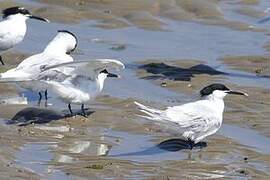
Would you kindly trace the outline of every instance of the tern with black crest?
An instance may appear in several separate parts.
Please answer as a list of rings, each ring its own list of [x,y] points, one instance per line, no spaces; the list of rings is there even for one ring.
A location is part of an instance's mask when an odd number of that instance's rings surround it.
[[[117,78],[120,77],[119,75],[110,73],[109,70],[120,70],[125,68],[124,64],[118,60],[110,59],[92,59],[94,60],[72,62],[64,63],[52,66],[44,67],[39,75],[31,80],[34,82],[38,81],[39,82],[46,84],[50,91],[54,92],[58,97],[68,104],[68,106],[71,116],[73,112],[70,104],[77,104],[81,105],[82,116],[86,116],[84,104],[88,104],[96,98],[96,96],[100,94],[103,89],[104,85],[105,79],[109,77]]]
[[[158,123],[163,123],[177,131],[182,136],[187,140],[189,145],[192,150],[195,144],[199,142],[208,136],[213,134],[217,132],[221,126],[223,118],[224,106],[224,97],[229,94],[248,96],[248,94],[238,91],[233,91],[228,88],[222,84],[212,84],[207,86],[200,91],[200,94],[202,99],[197,101],[185,104],[178,106],[169,107],[164,110],[160,110],[146,106],[137,102],[134,103],[139,107],[140,111],[147,115],[138,115]]]
[[[26,20],[30,18],[32,19],[36,19],[41,21],[50,22],[47,19],[32,15],[28,10],[23,7],[17,7],[11,7],[6,9],[2,11],[3,17],[3,21],[0,22],[0,52],[6,51],[7,50],[13,47],[17,44],[21,42],[23,40],[27,30]],[[0,57],[0,61],[4,66],[4,63],[1,56]]]

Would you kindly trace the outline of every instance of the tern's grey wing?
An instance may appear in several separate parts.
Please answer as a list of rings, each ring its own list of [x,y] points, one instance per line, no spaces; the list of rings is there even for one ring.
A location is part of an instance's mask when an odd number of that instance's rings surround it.
[[[26,72],[35,70],[33,71],[41,72],[41,70],[47,67],[62,63],[74,61],[73,60],[71,56],[57,56],[49,55],[45,53],[41,53],[39,54],[38,54],[31,56],[23,61],[18,65],[16,69],[18,70],[22,70]],[[33,73],[32,71],[31,73]]]
[[[185,104],[181,106],[179,106],[171,107],[166,110],[166,114],[168,118],[169,118],[173,121],[178,123],[180,127],[184,129],[184,131],[182,135],[187,138],[189,138],[197,142],[201,141],[201,140],[210,135],[215,133],[220,127],[222,122],[222,112],[218,111],[216,111],[216,107],[207,100],[201,100],[191,103]]]
[[[207,104],[202,101],[198,101],[196,102],[190,103],[179,106],[170,107],[166,110],[166,114],[168,118],[172,121],[178,123],[179,126],[183,128],[192,130],[193,131],[204,131],[210,129],[208,128],[214,126],[214,124],[218,122],[214,121],[217,119],[216,114],[212,113],[213,111]]]
[[[81,88],[87,84],[91,83],[91,82],[95,83],[95,79],[85,76],[83,76],[71,73],[65,73],[61,71],[57,68],[49,70],[48,70],[41,73],[34,79],[45,82],[50,82],[52,81],[67,84],[69,84],[73,86],[77,86]]]
[[[122,69],[125,67],[123,63],[117,60],[111,59],[93,59],[95,60],[84,61],[80,61],[64,63],[52,66],[45,67],[43,70],[44,71],[48,71],[48,70],[56,68],[61,69],[67,69],[65,68],[74,69],[69,73],[75,74],[81,76],[86,76],[92,78],[94,78],[98,72],[104,69],[113,69],[117,70]]]
[[[72,77],[72,76],[65,73],[57,69],[50,69],[52,70],[45,71],[37,75],[38,76],[33,79],[45,81],[51,81],[62,82]]]

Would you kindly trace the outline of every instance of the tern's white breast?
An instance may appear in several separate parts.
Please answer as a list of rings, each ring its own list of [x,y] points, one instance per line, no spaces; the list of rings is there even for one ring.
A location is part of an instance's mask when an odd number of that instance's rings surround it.
[[[23,40],[26,33],[27,28],[26,23],[26,18],[20,15],[19,16],[15,15],[14,16],[7,19],[1,22],[0,23],[0,50],[6,50],[13,47],[14,46],[19,43]]]

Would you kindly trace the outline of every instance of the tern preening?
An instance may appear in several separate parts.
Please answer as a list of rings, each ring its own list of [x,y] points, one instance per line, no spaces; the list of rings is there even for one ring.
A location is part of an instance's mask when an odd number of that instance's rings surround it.
[[[0,74],[0,82],[13,82],[17,83],[20,87],[34,91],[39,91],[39,104],[43,95],[40,93],[45,91],[45,97],[47,101],[47,91],[46,84],[42,83],[38,81],[32,82],[27,82],[27,80],[32,79],[38,75],[41,71],[41,69],[47,66],[51,66],[63,63],[73,62],[73,58],[69,54],[74,51],[77,45],[77,39],[75,35],[69,31],[65,30],[59,30],[56,36],[51,40],[42,53],[31,56],[22,61],[16,68],[11,69],[4,73]]]
[[[38,75],[33,81],[39,81],[46,84],[50,91],[54,92],[57,96],[67,103],[71,116],[73,113],[71,108],[71,104],[77,104],[81,105],[82,116],[86,116],[84,105],[89,103],[94,100],[96,96],[100,94],[104,86],[104,82],[107,77],[121,77],[118,75],[107,72],[111,69],[118,70],[126,68],[123,63],[117,60],[109,59],[95,59],[88,61],[79,61],[60,64],[43,68],[43,72]]]
[[[241,92],[237,91],[233,91],[228,88],[222,84],[212,84],[199,91],[202,99],[197,101],[185,104],[178,106],[168,107],[164,110],[160,110],[146,106],[137,102],[134,103],[139,107],[140,111],[146,114],[146,116],[142,115],[138,115],[150,120],[161,123],[165,123],[178,131],[183,137],[187,139],[190,147],[192,149],[194,145],[202,140],[206,137],[215,133],[216,133],[221,126],[223,118],[224,104],[223,98],[228,94],[243,95],[248,97],[248,94]]]
[[[47,22],[50,22],[47,19],[32,15],[28,10],[23,7],[11,7],[2,11],[3,15],[3,21],[0,22],[0,52],[5,51],[13,47],[17,44],[21,42],[23,40],[27,30],[26,21],[26,20],[30,18],[39,20]],[[0,57],[0,61],[4,66],[4,63],[1,56]]]

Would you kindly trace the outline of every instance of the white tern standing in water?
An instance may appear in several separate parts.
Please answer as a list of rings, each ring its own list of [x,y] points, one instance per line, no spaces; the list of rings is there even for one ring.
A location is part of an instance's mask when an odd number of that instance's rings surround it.
[[[0,52],[2,52],[7,50],[13,47],[17,44],[21,42],[23,40],[27,30],[26,21],[29,18],[35,19],[47,22],[50,22],[47,19],[35,16],[31,14],[28,10],[23,7],[11,7],[2,11],[3,15],[3,21],[0,22]],[[4,63],[1,56],[0,57],[0,61],[4,66]]]
[[[82,115],[86,116],[84,105],[94,100],[97,95],[101,92],[104,86],[104,82],[107,77],[121,77],[118,75],[107,72],[108,69],[113,69],[118,70],[126,68],[123,63],[117,60],[109,59],[95,59],[88,61],[79,61],[61,64],[53,66],[45,67],[40,75],[35,78],[35,80],[45,83],[48,87],[50,91],[52,91],[65,102],[68,103],[68,107],[72,116],[73,113],[71,108],[71,104],[80,104],[81,106]]]
[[[145,113],[148,116],[142,116],[142,117],[161,123],[167,124],[176,129],[180,132],[183,137],[187,139],[191,149],[192,149],[194,145],[202,140],[206,137],[215,133],[216,133],[221,126],[223,118],[224,104],[223,98],[228,94],[243,95],[248,97],[248,94],[241,92],[231,90],[222,84],[211,84],[200,91],[202,99],[197,101],[185,104],[178,106],[169,107],[164,110],[160,110],[145,106],[137,102],[134,103],[139,107],[141,112]]]
[[[69,62],[73,62],[73,58],[69,54],[74,51],[77,45],[77,40],[76,36],[72,33],[66,30],[59,30],[56,36],[49,43],[46,47],[43,52],[39,54],[33,55],[24,60],[15,68],[11,69],[4,73],[0,74],[0,82],[13,82],[17,83],[20,87],[31,90],[35,91],[39,91],[39,104],[42,97],[41,91],[45,91],[45,97],[47,101],[47,88],[45,84],[38,81],[32,82],[25,82],[29,79],[32,79],[38,75],[41,71],[41,69],[47,66],[52,66],[58,64]]]

